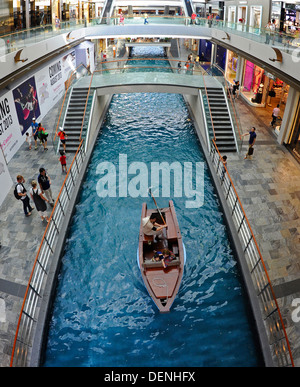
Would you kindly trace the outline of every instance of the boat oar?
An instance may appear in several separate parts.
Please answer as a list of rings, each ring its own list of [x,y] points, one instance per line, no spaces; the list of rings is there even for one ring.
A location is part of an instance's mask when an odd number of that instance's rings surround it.
[[[166,223],[164,217],[163,217],[161,212],[160,209],[159,209],[155,199],[152,193],[151,188],[151,186],[148,190],[153,200],[160,215],[162,219],[164,224],[166,225]]]

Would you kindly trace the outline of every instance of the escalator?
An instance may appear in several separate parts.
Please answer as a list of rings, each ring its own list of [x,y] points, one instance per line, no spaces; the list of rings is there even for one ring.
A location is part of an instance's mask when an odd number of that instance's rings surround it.
[[[192,0],[185,0],[185,3],[188,14],[188,15],[190,18],[193,12],[192,5],[191,7],[191,3],[190,1]]]
[[[103,11],[102,16],[100,23],[101,24],[108,24],[109,16],[110,18],[111,9],[113,1],[114,0],[107,0],[105,4],[105,6]]]

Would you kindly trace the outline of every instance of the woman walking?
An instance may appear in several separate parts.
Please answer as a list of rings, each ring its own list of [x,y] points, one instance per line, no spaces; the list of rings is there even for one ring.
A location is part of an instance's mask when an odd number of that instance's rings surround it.
[[[39,187],[38,189],[37,183],[34,179],[31,183],[32,187],[30,190],[30,193],[31,197],[35,204],[37,210],[41,217],[42,221],[47,220],[49,223],[49,219],[46,213],[47,207],[46,203],[49,200],[45,198],[42,193],[40,189]]]

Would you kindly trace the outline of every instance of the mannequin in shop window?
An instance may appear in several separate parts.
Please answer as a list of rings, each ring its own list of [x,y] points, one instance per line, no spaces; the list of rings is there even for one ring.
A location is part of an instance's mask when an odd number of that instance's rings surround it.
[[[253,103],[261,104],[262,100],[263,93],[263,89],[264,85],[261,83],[258,88],[257,93],[254,99],[253,97],[251,100]]]

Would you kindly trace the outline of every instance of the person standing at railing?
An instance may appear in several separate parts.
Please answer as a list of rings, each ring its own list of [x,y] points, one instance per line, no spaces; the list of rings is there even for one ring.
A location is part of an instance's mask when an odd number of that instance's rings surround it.
[[[148,15],[146,12],[144,15],[144,24],[149,24],[148,19]]]
[[[271,22],[270,20],[266,26],[265,25],[265,29],[266,39],[265,44],[269,44],[270,40],[271,28]]]
[[[123,13],[121,12],[120,14],[119,25],[124,25],[125,19]]]
[[[191,16],[191,24],[195,25],[196,23],[196,14],[194,11]]]
[[[58,30],[60,27],[60,20],[57,15],[55,18],[55,26]]]
[[[275,42],[276,27],[276,23],[275,19],[272,19],[272,22],[270,26],[270,33],[272,41],[273,46]]]
[[[226,173],[227,165],[227,157],[225,154],[222,158],[223,165],[222,170],[221,179],[223,182]]]

